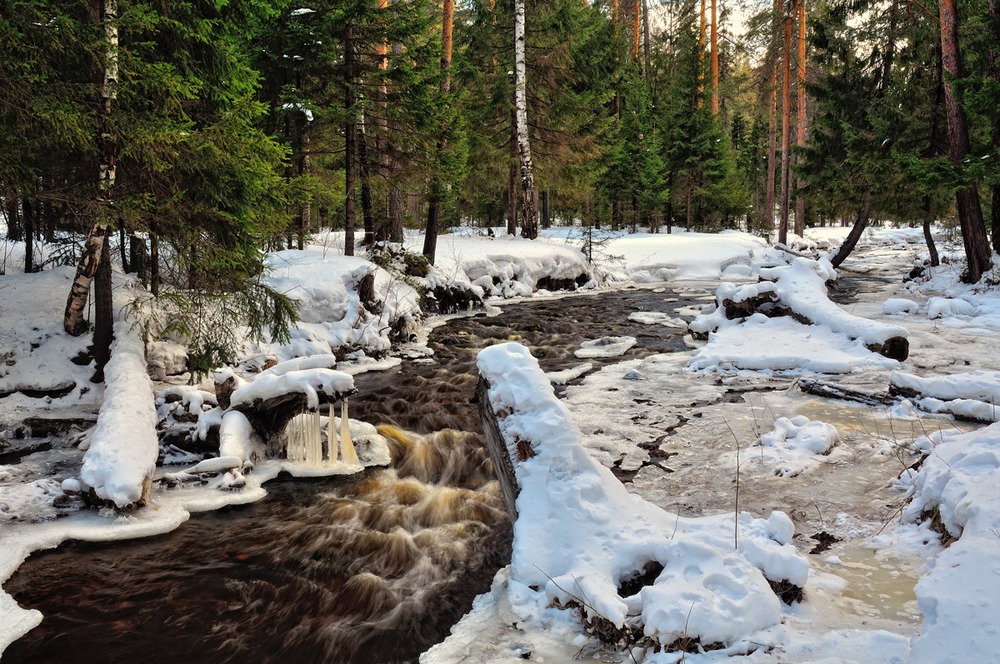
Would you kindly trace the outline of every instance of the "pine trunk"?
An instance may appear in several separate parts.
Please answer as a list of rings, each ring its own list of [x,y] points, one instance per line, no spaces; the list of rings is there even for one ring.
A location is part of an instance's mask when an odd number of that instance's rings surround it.
[[[940,0],[939,6],[943,69],[948,75],[944,86],[946,115],[948,120],[950,156],[956,167],[961,168],[970,146],[968,123],[960,101],[954,89],[954,82],[962,78],[961,56],[958,38],[958,19],[955,0]],[[969,182],[966,187],[958,190],[955,194],[968,268],[962,279],[969,283],[976,283],[991,266],[991,254],[984,224],[976,182]]]
[[[643,69],[647,81],[649,81],[651,74],[651,36],[649,18],[648,0],[642,0],[642,14],[643,36],[643,50],[644,64]]]
[[[700,17],[699,30],[698,53],[698,66],[697,79],[698,83],[697,90],[697,103],[698,109],[702,107],[704,99],[704,60],[706,41],[707,26],[706,7],[706,0],[700,0]]]
[[[538,236],[538,226],[535,200],[536,198],[527,118],[526,80],[525,4],[525,0],[515,0],[515,105],[518,149],[520,158],[520,168],[523,208],[522,236],[532,240]]]
[[[357,141],[358,164],[361,188],[361,203],[364,233],[362,242],[363,246],[369,247],[375,243],[375,222],[371,186],[371,165],[367,145],[367,137],[364,128],[364,120],[363,118],[356,133]]]
[[[792,17],[787,14],[784,19],[784,44],[782,90],[782,130],[780,212],[778,241],[782,244],[787,244],[790,195],[790,97]]]
[[[871,195],[866,195],[851,231],[836,253],[831,259],[831,264],[834,268],[839,267],[850,254],[856,246],[866,227],[870,218],[871,208]]]
[[[924,196],[924,210],[925,212],[922,226],[923,234],[929,253],[929,262],[931,267],[936,267],[940,265],[940,259],[932,233],[931,226],[933,219],[933,212],[932,199],[930,195]]]
[[[23,235],[25,246],[24,269],[25,275],[35,271],[34,260],[34,249],[33,245],[35,230],[35,216],[30,197],[26,196],[23,199]]]
[[[988,0],[988,7],[990,44],[988,56],[988,67],[990,78],[1000,87],[1000,58],[997,53],[1000,48],[1000,8],[998,0]],[[991,187],[991,236],[993,251],[1000,254],[1000,183],[994,183]],[[993,155],[1000,155],[1000,122],[995,117],[991,134],[991,146]]]

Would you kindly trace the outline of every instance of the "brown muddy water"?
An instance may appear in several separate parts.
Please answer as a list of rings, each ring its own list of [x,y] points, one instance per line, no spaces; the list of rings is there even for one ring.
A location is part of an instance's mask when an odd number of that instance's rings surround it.
[[[665,311],[706,302],[709,291],[696,289],[687,296],[639,289],[518,304],[493,317],[481,315],[453,320],[431,333],[432,361],[408,361],[394,370],[357,376],[359,394],[352,399],[352,416],[378,425],[393,449],[393,466],[346,479],[276,480],[267,485],[269,496],[254,504],[198,514],[169,535],[101,545],[71,541],[52,551],[34,553],[4,586],[21,606],[41,610],[45,617],[41,625],[5,650],[3,663],[68,661],[85,662],[410,662],[447,635],[450,627],[470,608],[473,597],[488,589],[494,573],[509,561],[511,531],[481,438],[477,410],[471,401],[476,380],[475,357],[480,348],[499,341],[516,340],[530,346],[546,371],[559,370],[582,363],[572,354],[581,341],[607,335],[634,335],[639,343],[624,356],[629,359],[684,348],[680,329],[628,322],[630,311]],[[618,359],[590,361],[597,367]]]

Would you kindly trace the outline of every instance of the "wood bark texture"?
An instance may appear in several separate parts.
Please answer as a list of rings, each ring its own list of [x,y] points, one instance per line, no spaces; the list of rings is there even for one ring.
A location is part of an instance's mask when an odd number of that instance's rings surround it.
[[[535,188],[531,153],[528,130],[526,87],[526,51],[525,28],[525,0],[515,0],[515,105],[518,152],[519,150],[523,217],[522,236],[532,240],[537,237],[538,229]]]

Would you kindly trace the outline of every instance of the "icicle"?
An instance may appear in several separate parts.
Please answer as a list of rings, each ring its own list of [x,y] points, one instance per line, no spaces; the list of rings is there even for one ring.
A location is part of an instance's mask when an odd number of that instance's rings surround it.
[[[305,461],[311,465],[319,465],[322,461],[322,447],[320,417],[319,409],[318,408],[310,414],[306,423],[305,430],[307,435],[305,455]]]
[[[338,463],[338,452],[334,411],[334,406],[331,402],[328,412],[327,433],[327,450],[328,458],[331,463]]]
[[[355,465],[360,464],[360,462],[350,436],[347,399],[342,399],[341,418],[341,427],[340,444],[342,460],[346,464]]]

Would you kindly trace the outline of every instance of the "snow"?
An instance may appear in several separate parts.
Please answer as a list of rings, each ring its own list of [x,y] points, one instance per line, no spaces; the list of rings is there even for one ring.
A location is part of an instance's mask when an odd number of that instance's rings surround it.
[[[300,322],[292,333],[290,342],[284,345],[264,344],[255,349],[258,356],[275,358],[279,361],[314,355],[330,355],[335,349],[357,347],[369,353],[384,353],[390,349],[390,330],[397,321],[415,322],[419,315],[419,297],[415,289],[404,281],[360,257],[349,257],[330,254],[324,246],[312,245],[304,251],[289,250],[270,254],[267,259],[267,283],[299,304]],[[368,273],[374,274],[375,297],[382,304],[377,314],[368,310],[360,300],[356,287]]]
[[[479,352],[478,369],[490,383],[489,397],[500,417],[499,424],[511,458],[518,458],[518,444],[529,443],[536,454],[515,465],[519,488],[510,578],[506,581],[512,610],[525,627],[541,627],[550,602],[583,604],[588,618],[604,618],[616,627],[635,626],[664,646],[686,637],[727,645],[780,621],[780,603],[768,585],[768,579],[805,585],[809,566],[790,543],[794,528],[786,515],[775,512],[766,521],[741,512],[735,524],[732,515],[691,519],[666,512],[628,492],[616,478],[585,451],[579,430],[526,347],[515,343],[502,343]],[[651,560],[665,567],[655,581],[630,597],[620,598],[617,585],[642,571]]]
[[[453,234],[440,238],[437,267],[420,285],[456,284],[488,298],[551,297],[536,288],[543,278],[604,280],[624,284],[669,279],[696,295],[700,279],[728,279],[714,293],[737,301],[770,291],[807,311],[813,325],[759,316],[728,322],[717,313],[700,318],[712,338],[691,350],[642,358],[601,355],[601,370],[588,363],[544,376],[524,351],[506,344],[483,352],[497,400],[512,406],[504,431],[530,442],[538,455],[521,464],[521,493],[513,559],[447,641],[424,655],[424,662],[568,661],[584,647],[594,652],[578,614],[551,605],[578,597],[616,624],[636,625],[661,643],[683,635],[726,644],[721,651],[698,653],[634,652],[645,663],[685,661],[892,662],[998,661],[998,552],[1000,430],[947,431],[922,438],[898,430],[903,417],[916,429],[953,425],[926,413],[954,413],[993,421],[997,393],[1000,296],[991,283],[960,284],[960,262],[927,269],[924,277],[899,286],[893,255],[920,252],[921,229],[872,229],[841,272],[892,270],[894,285],[846,308],[828,302],[822,282],[832,274],[823,260],[793,259],[745,233],[609,234],[593,269],[580,254],[580,229],[551,229],[545,241]],[[169,532],[197,511],[260,500],[265,482],[284,470],[300,476],[356,472],[345,463],[311,467],[282,460],[254,460],[255,438],[239,411],[221,411],[205,386],[165,387],[152,397],[138,338],[121,328],[106,387],[90,383],[93,368],[70,363],[91,341],[63,334],[60,319],[73,269],[56,268],[29,275],[19,274],[21,244],[4,243],[0,250],[7,274],[0,279],[0,395],[0,430],[36,413],[100,415],[98,427],[71,440],[90,440],[84,472],[81,450],[69,444],[0,468],[0,583],[32,552],[67,540],[108,541]],[[883,389],[890,380],[921,394],[885,413],[859,406],[854,421],[817,402],[777,395],[775,411],[738,453],[746,481],[778,472],[782,486],[802,481],[822,495],[821,472],[841,466],[850,474],[879,458],[901,458],[882,483],[916,460],[913,450],[932,453],[918,471],[905,471],[896,483],[912,502],[874,538],[864,542],[866,555],[880,558],[865,574],[923,576],[915,588],[924,623],[920,630],[851,607],[855,562],[848,551],[807,559],[793,549],[813,507],[760,517],[734,510],[690,518],[691,494],[719,489],[662,487],[667,462],[651,460],[650,454],[706,444],[712,411],[668,445],[659,438],[697,403],[718,402],[729,388],[758,384],[784,390],[777,376],[836,373],[862,387]],[[334,232],[302,250],[271,254],[269,284],[299,301],[304,316],[290,343],[250,346],[245,364],[224,370],[238,378],[241,399],[274,394],[279,390],[350,391],[354,374],[394,366],[390,327],[422,334],[418,295],[412,284],[360,258],[339,257]],[[92,483],[118,505],[133,501],[148,460],[151,410],[158,405],[160,415],[195,416],[192,427],[221,427],[218,458],[184,460],[185,473],[212,471],[206,487],[154,488],[148,508],[134,512],[63,510],[54,505]],[[43,618],[0,591],[0,651]],[[184,371],[186,355],[177,343],[149,345],[149,370],[159,381]],[[389,452],[369,423],[348,421],[363,464],[388,464]],[[702,311],[696,306],[675,312],[621,312],[662,335]],[[653,583],[629,598],[618,597],[617,582],[654,559],[665,566]],[[831,513],[818,494],[829,531],[868,537],[877,529],[850,513]],[[913,352],[905,363],[889,360],[864,348],[888,336],[908,336]],[[776,600],[765,579],[794,579],[806,587],[805,603],[790,608]],[[798,249],[829,247],[850,229],[812,229]],[[871,451],[850,455],[842,448],[865,415]],[[357,297],[357,283],[372,271],[380,307],[366,308]],[[944,548],[921,518],[933,510],[956,541]],[[729,476],[736,460],[723,451],[705,472]],[[64,396],[33,397],[16,390],[71,386]],[[610,472],[636,471],[632,494]],[[730,415],[760,408],[749,401],[727,405]],[[116,301],[135,288],[116,274]],[[551,385],[569,383],[563,403],[553,397]],[[591,348],[613,347],[594,329]],[[861,494],[848,498],[859,505],[875,499]],[[769,504],[781,508],[785,497],[777,492]],[[870,422],[885,417],[891,423],[880,430]]]

